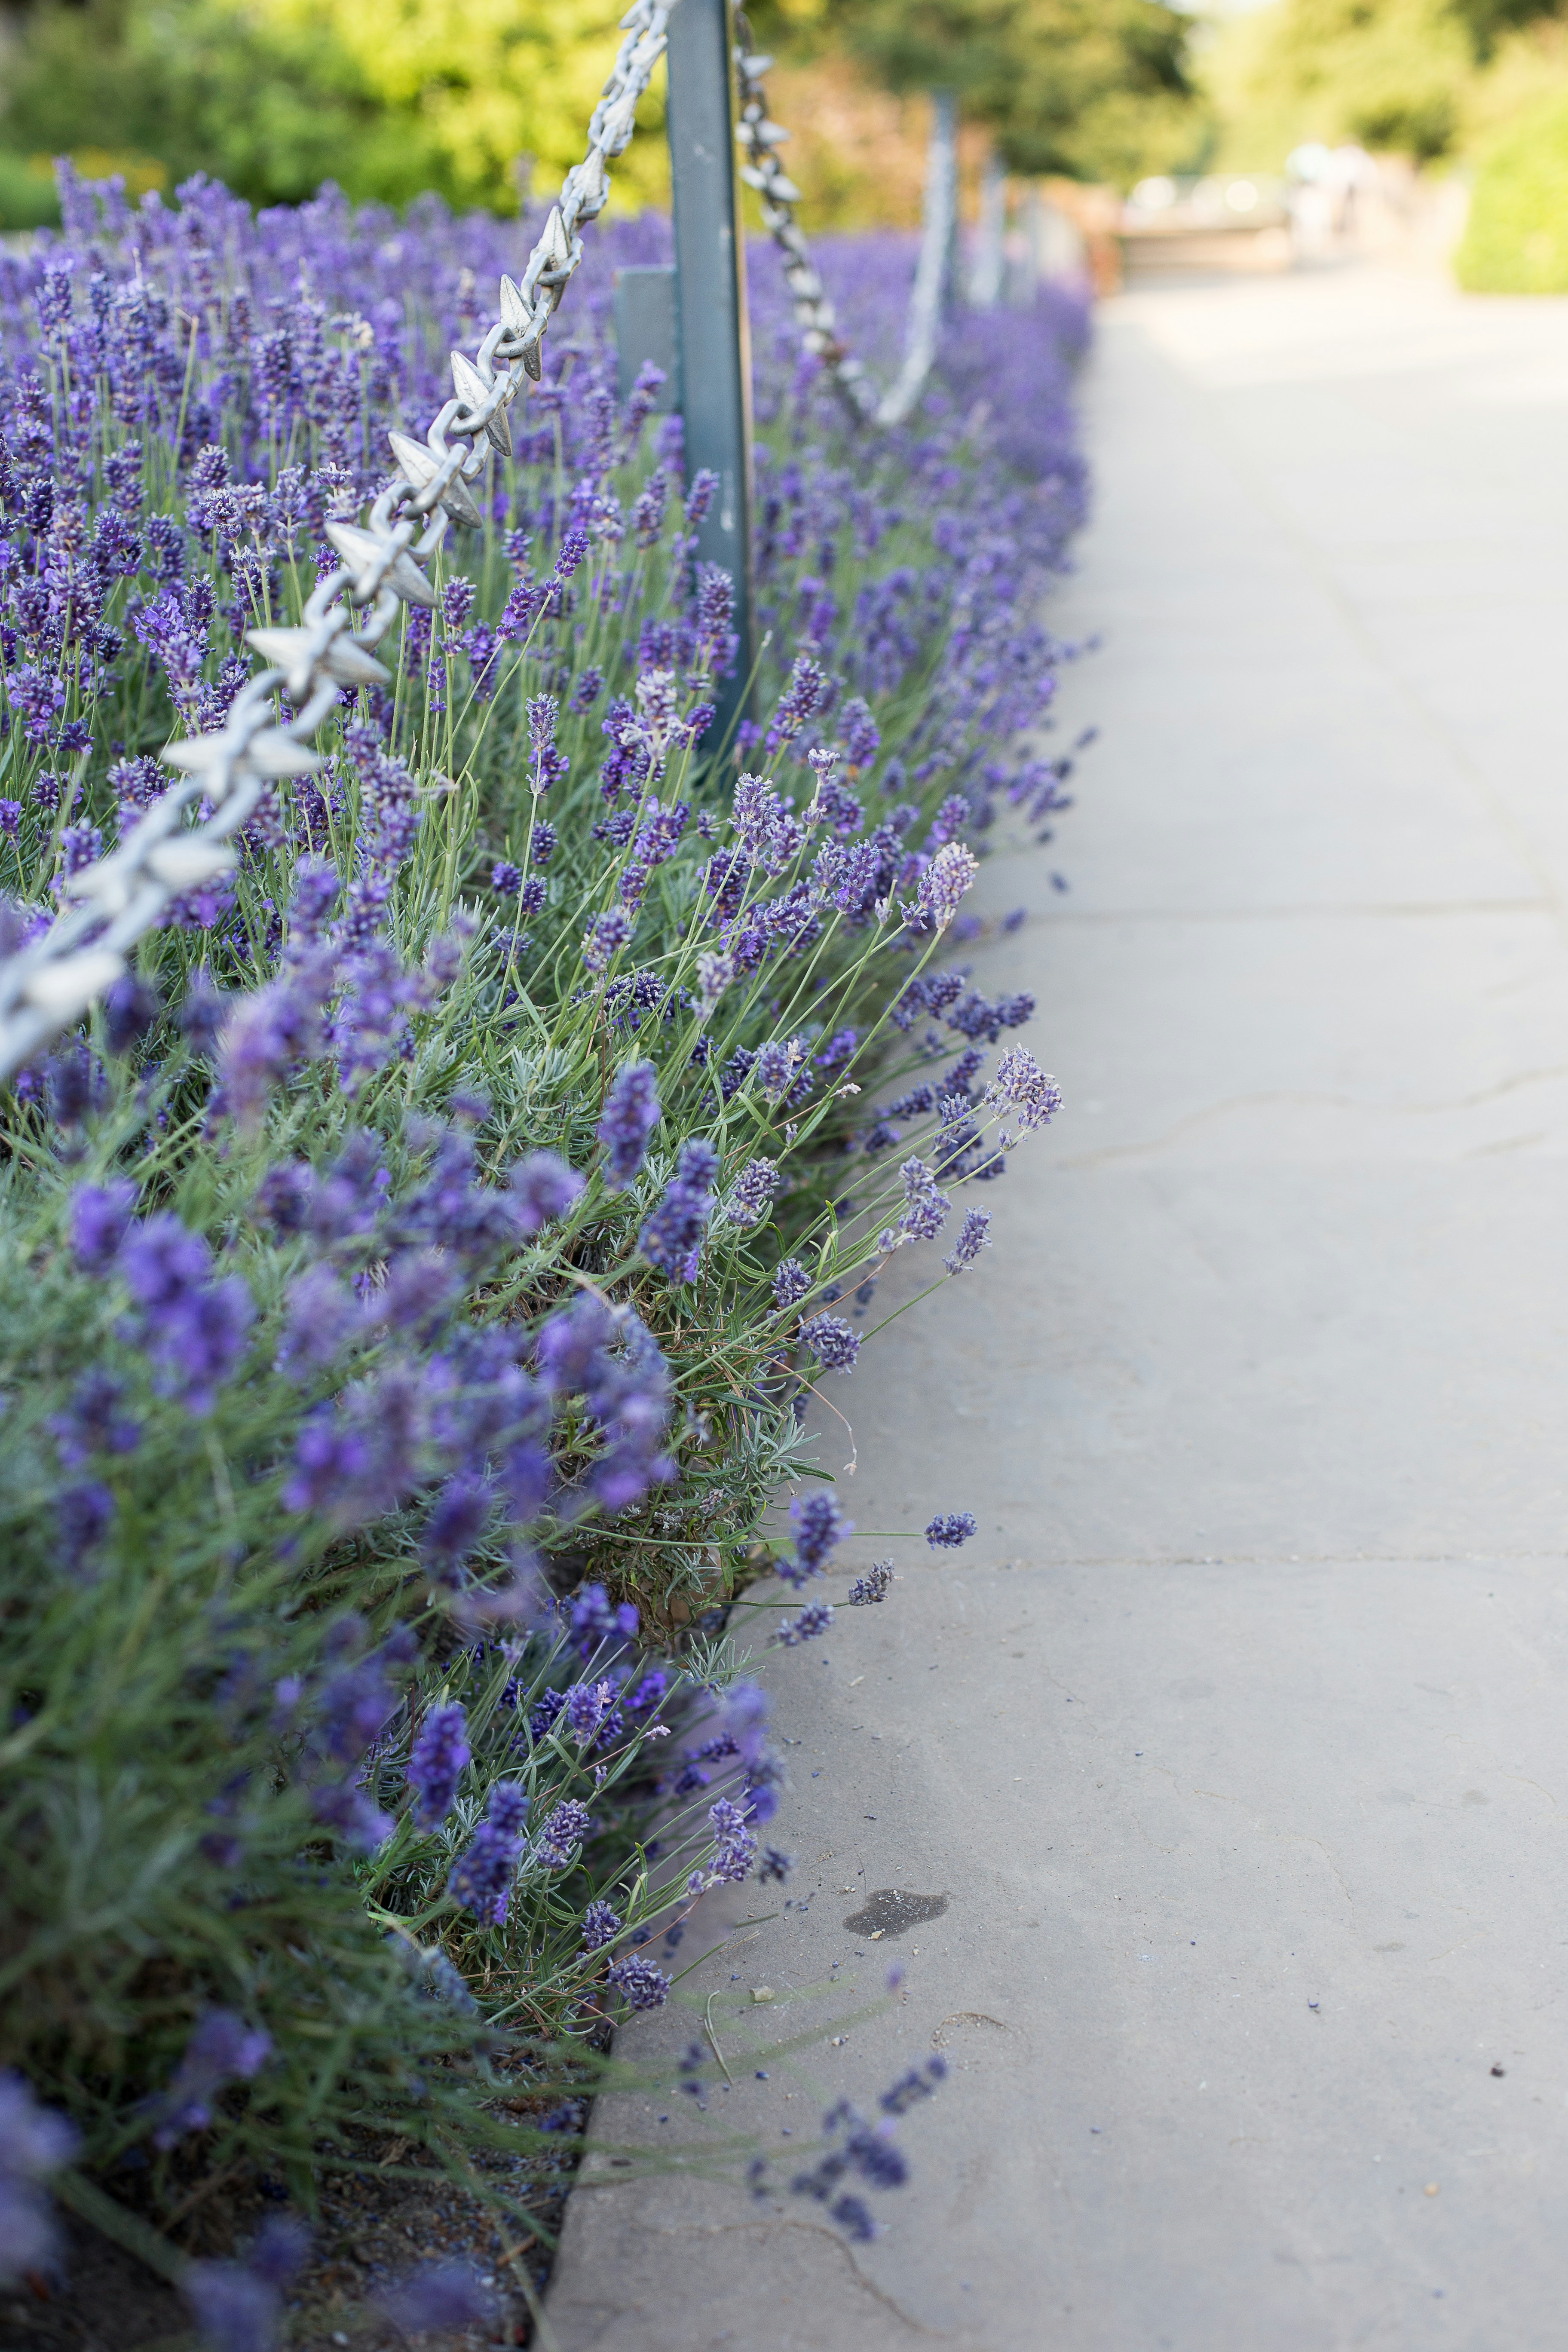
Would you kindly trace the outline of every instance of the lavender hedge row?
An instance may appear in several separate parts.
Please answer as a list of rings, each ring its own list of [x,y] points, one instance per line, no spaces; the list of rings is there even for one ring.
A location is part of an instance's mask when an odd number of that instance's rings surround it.
[[[693,559],[708,480],[685,480],[678,420],[655,418],[652,378],[620,404],[608,324],[613,266],[658,257],[666,230],[652,220],[600,233],[474,532],[442,551],[434,610],[408,607],[386,688],[345,692],[323,772],[277,784],[246,831],[235,880],[191,894],[93,1019],[0,1097],[0,1570],[4,1596],[0,2094],[0,2267],[47,2263],[50,2172],[158,2220],[219,2176],[279,2179],[307,2211],[321,2171],[379,2167],[388,2137],[504,2197],[526,2176],[582,2038],[668,1989],[648,1945],[717,1880],[784,1874],[765,1699],[712,1614],[766,1556],[800,1587],[826,1574],[847,1524],[805,1461],[805,1412],[819,1381],[851,1371],[879,1268],[908,1246],[956,1276],[986,1247],[985,1186],[1058,1097],[1015,1031],[1033,1003],[984,999],[954,956],[977,847],[1001,814],[1037,821],[1062,802],[1067,764],[1033,748],[1059,659],[1038,610],[1082,506],[1067,393],[1083,318],[1065,300],[968,320],[911,427],[856,439],[796,348],[769,257],[755,263],[763,655],[753,722],[718,746],[707,720],[733,655],[729,582]],[[141,204],[65,175],[63,233],[0,257],[0,889],[11,944],[47,923],[68,877],[140,820],[170,734],[216,727],[249,667],[245,629],[292,619],[331,555],[321,532],[384,478],[386,425],[422,426],[444,396],[447,351],[473,342],[528,230],[417,204],[405,220],[337,197],[258,216],[212,184]],[[825,257],[844,316],[870,349],[897,334],[910,257],[889,239],[846,241]],[[288,2264],[275,2247],[251,2269],[206,2278],[211,2340],[225,2343],[224,2296],[271,2313]],[[820,1635],[833,1610],[806,1594],[779,1639]],[[782,1489],[795,1488],[787,1541],[763,1526]],[[972,1521],[942,1510],[930,1540],[960,1541]],[[847,2187],[833,2208],[847,2229],[870,2223]]]

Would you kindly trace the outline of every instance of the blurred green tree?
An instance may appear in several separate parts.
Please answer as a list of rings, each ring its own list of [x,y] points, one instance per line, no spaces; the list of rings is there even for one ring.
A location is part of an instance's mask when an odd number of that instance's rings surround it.
[[[618,38],[616,0],[552,0],[547,10],[508,0],[37,0],[23,18],[6,69],[0,140],[16,155],[92,148],[134,153],[163,163],[174,181],[204,170],[258,203],[298,201],[331,178],[354,197],[400,203],[429,188],[456,204],[516,209],[519,160],[547,182],[581,156],[586,122]],[[639,137],[616,173],[619,194],[631,202],[658,195],[668,183],[661,139]],[[654,91],[641,110],[644,128],[658,131],[663,99]]]
[[[955,89],[963,115],[990,130],[1002,163],[1012,172],[1126,184],[1146,171],[1176,167],[1201,145],[1204,127],[1186,66],[1192,19],[1157,0],[844,0],[831,12],[835,29],[861,64],[896,91],[946,86]]]

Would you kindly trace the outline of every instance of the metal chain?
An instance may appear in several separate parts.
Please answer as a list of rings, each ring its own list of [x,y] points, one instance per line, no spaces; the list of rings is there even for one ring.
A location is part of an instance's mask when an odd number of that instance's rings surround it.
[[[673,0],[637,0],[620,22],[625,37],[589,126],[587,155],[569,171],[519,283],[501,278],[500,312],[473,357],[451,353],[454,390],[420,442],[395,429],[387,436],[400,471],[375,497],[366,525],[330,520],[324,528],[342,562],[316,585],[296,626],[249,629],[247,640],[269,666],[242,688],[221,730],[169,743],[161,757],[184,777],[153,803],[117,849],[68,878],[61,887],[73,904],[36,941],[0,963],[0,1078],[8,1076],[76,1020],[126,971],[126,952],[162,919],[174,899],[234,866],[228,840],[247,820],[272,778],[310,773],[324,762],[310,744],[344,688],[392,682],[374,651],[405,603],[434,607],[437,595],[421,567],[437,552],[450,520],[478,527],[483,520],[468,486],[484,469],[479,437],[510,454],[508,408],[526,375],[540,379],[543,333],[584,253],[579,230],[601,213],[610,195],[607,164],[630,144],[637,105],[665,49]],[[195,829],[182,823],[188,807],[205,799],[213,813]],[[286,692],[294,715],[276,724],[273,699]]]
[[[802,194],[783,168],[777,151],[791,134],[769,118],[763,80],[773,58],[752,51],[751,28],[743,10],[735,9],[736,64],[740,113],[737,136],[744,155],[740,176],[759,196],[763,223],[784,257],[784,270],[805,350],[819,360],[858,422],[878,421],[879,397],[868,373],[839,338],[835,309],[812,259],[809,244],[795,217]]]
[[[956,216],[956,134],[950,93],[939,93],[925,201],[925,228],[908,325],[904,362],[893,388],[879,396],[873,381],[839,336],[835,309],[812,258],[810,246],[795,215],[802,193],[786,173],[776,152],[791,134],[769,117],[763,79],[774,60],[753,51],[747,16],[736,7],[736,67],[741,111],[737,135],[745,156],[740,177],[759,194],[763,223],[784,257],[784,270],[805,350],[818,359],[856,421],[888,427],[903,423],[911,413],[935,359],[942,321],[943,286]]]

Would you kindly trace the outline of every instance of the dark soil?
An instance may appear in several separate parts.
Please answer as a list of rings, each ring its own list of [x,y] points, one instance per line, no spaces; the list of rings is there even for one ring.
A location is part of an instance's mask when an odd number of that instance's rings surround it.
[[[495,2319],[466,2332],[425,2335],[416,2340],[430,2352],[479,2352],[529,2345],[531,2323],[518,2275],[524,2266],[537,2295],[549,2278],[550,2250],[521,2222],[502,2230],[491,2210],[433,2169],[426,2180],[333,2178],[323,2182],[312,2231],[313,2258],[290,2294],[286,2339],[292,2352],[405,2352],[411,2341],[375,2310],[376,2298],[425,2265],[460,2260],[472,2267],[495,2300]],[[189,2310],[176,2290],[96,2229],[62,2214],[66,2250],[58,2276],[0,2290],[0,2352],[173,2352],[195,2344]],[[508,2203],[558,2233],[576,2155],[572,2150],[553,2163],[516,2164]],[[268,2214],[283,2209],[258,2185],[207,2200],[211,2220],[201,2234],[243,2245]],[[220,2252],[216,2244],[187,2242],[192,2252]]]

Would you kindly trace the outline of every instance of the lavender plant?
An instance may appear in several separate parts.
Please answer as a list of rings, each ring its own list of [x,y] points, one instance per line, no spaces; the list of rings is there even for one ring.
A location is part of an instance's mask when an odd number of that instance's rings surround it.
[[[323,770],[279,777],[246,830],[237,876],[193,887],[97,1013],[0,1101],[0,1507],[6,1612],[0,1823],[11,1864],[0,1951],[0,2053],[74,2122],[85,2162],[159,2212],[234,2164],[283,2172],[306,2204],[321,2167],[363,2167],[388,2129],[455,2167],[510,2163],[581,2036],[666,1994],[645,1944],[718,1882],[788,1866],[758,1835],[779,1804],[762,1697],[709,1613],[734,1597],[772,1499],[809,1475],[802,1412],[823,1376],[851,1374],[865,1330],[831,1309],[909,1247],[946,1280],[977,1266],[990,1221],[958,1189],[993,1181],[1059,1097],[1022,1045],[985,1056],[1034,1007],[981,995],[952,953],[986,831],[1011,803],[1034,823],[1062,802],[1067,762],[1039,756],[1058,655],[1037,613],[1082,501],[1065,398],[1076,320],[1047,308],[995,328],[1032,353],[1038,447],[1014,445],[953,373],[909,428],[868,445],[787,343],[778,285],[759,288],[763,649],[752,715],[716,740],[714,689],[736,662],[730,583],[693,557],[710,479],[685,476],[678,419],[655,420],[655,372],[620,401],[608,329],[610,265],[658,255],[663,229],[645,222],[606,236],[468,536],[407,612],[383,679],[345,685]],[[159,747],[217,726],[247,671],[247,635],[289,625],[384,467],[385,429],[419,423],[527,227],[315,205],[258,215],[203,182],[169,205],[62,174],[63,233],[0,257],[0,870],[5,947],[47,924],[71,874],[134,826],[160,786]],[[826,257],[843,315],[874,325],[903,257],[861,244]],[[795,1498],[785,1574],[820,1576],[847,1524],[821,1492]],[[805,1595],[781,1639],[817,1639],[833,1612]],[[929,1540],[961,1542],[973,1521],[942,1512]]]

